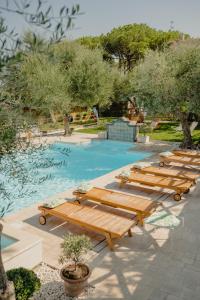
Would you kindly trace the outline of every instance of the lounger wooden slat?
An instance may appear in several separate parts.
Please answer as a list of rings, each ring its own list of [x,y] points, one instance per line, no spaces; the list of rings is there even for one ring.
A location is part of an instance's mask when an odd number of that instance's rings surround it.
[[[172,151],[175,155],[182,156],[184,156],[194,158],[200,158],[200,151],[194,150],[184,150],[176,149]]]
[[[113,245],[112,240],[115,238],[122,238],[127,232],[131,237],[131,228],[136,224],[136,220],[131,220],[127,218],[116,215],[111,213],[105,212],[96,208],[91,207],[73,203],[65,203],[53,208],[47,208],[43,206],[39,206],[38,208],[41,212],[40,220],[40,224],[43,225],[46,223],[46,216],[54,216],[62,219],[70,223],[78,225],[89,229],[97,232],[105,236],[109,246],[112,251],[113,249]]]
[[[95,208],[84,206],[86,209],[79,211],[78,211],[76,215],[80,218],[85,221],[88,221],[88,218],[90,218],[90,222],[94,222],[95,224],[96,225],[101,226],[102,222],[104,222],[104,227],[106,227],[108,229],[112,228],[112,224],[116,222],[117,226],[113,228],[117,229],[117,232],[118,232],[121,230],[120,225],[121,227],[120,219],[116,218],[116,215],[112,214],[110,214],[109,220],[109,224],[105,218],[104,211],[102,215],[102,211]],[[93,214],[91,216],[91,210],[93,210]],[[119,225],[119,229],[116,228],[118,228]]]
[[[139,221],[142,226],[144,223],[144,219],[152,214],[160,204],[159,202],[149,200],[142,197],[130,195],[106,189],[95,187],[91,188],[87,193],[81,193],[77,191],[74,191],[73,195],[75,195],[77,200],[80,201],[91,200],[104,205],[111,206],[117,208],[122,209],[136,213]]]
[[[115,177],[120,180],[120,186],[122,187],[124,184],[129,183],[138,183],[144,185],[155,187],[159,187],[173,190],[177,193],[174,196],[174,200],[179,201],[181,200],[181,196],[183,193],[187,193],[192,185],[192,182],[185,179],[175,179],[158,176],[154,175],[146,174],[140,174],[136,172],[131,172],[131,175],[128,177],[124,177],[120,175]]]
[[[150,167],[145,167],[141,169],[140,169],[133,167],[130,169],[133,171],[144,174],[149,174],[161,176],[165,177],[169,177],[177,179],[186,179],[191,181],[194,183],[196,183],[196,181],[200,175],[199,174],[195,174],[191,172],[188,172],[184,170],[179,170],[171,169],[160,167],[148,166]]]
[[[200,157],[199,159],[197,158],[185,157],[187,156],[174,155],[164,156],[160,155],[160,166],[162,167],[166,164],[173,162],[176,163],[180,163],[184,165],[188,165],[200,167]]]

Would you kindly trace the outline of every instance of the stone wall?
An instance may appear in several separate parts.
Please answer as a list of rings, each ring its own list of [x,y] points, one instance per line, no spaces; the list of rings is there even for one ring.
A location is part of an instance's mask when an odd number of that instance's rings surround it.
[[[117,119],[111,123],[107,124],[107,139],[125,141],[130,142],[134,142],[136,141],[137,133],[137,126],[136,124],[132,124],[130,123],[132,122],[121,119]]]

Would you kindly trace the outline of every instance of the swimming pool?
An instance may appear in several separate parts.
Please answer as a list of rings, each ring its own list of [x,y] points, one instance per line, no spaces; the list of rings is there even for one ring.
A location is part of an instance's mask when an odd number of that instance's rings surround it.
[[[147,157],[152,153],[134,151],[134,144],[124,142],[104,140],[96,140],[86,144],[76,144],[56,143],[47,147],[42,154],[42,159],[45,160],[45,158],[52,159],[57,163],[62,163],[58,166],[53,165],[47,168],[41,164],[38,166],[37,170],[28,162],[28,158],[23,162],[27,167],[31,175],[34,176],[35,182],[31,181],[25,184],[24,190],[24,194],[19,193],[19,187],[16,181],[9,180],[9,184],[7,186],[8,191],[13,194],[13,199],[12,212],[14,212],[29,206],[57,193],[64,191],[77,185],[84,181],[88,181],[112,171],[123,166]],[[37,163],[37,153],[34,153],[34,159]],[[69,155],[66,157],[66,149],[69,149]],[[43,181],[39,180],[42,176],[46,179]],[[31,155],[30,153],[29,160]]]
[[[17,242],[17,240],[4,234],[2,234],[1,239],[1,249],[3,249],[9,246],[10,246],[16,242]]]

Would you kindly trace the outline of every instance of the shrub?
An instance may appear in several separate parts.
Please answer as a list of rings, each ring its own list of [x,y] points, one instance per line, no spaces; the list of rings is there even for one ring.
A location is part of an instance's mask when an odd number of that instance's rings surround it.
[[[33,271],[23,268],[17,268],[15,269],[14,269],[7,271],[7,274],[9,281],[13,281],[15,287],[16,299],[17,300],[26,300],[33,295],[34,292],[40,289],[41,284],[39,279]]]
[[[82,255],[88,252],[92,247],[92,245],[90,239],[84,235],[76,235],[68,234],[68,235],[64,237],[64,241],[61,244],[62,253],[59,259],[59,261],[62,265],[63,264],[69,260],[73,261],[76,268],[76,264],[81,261],[81,259]]]

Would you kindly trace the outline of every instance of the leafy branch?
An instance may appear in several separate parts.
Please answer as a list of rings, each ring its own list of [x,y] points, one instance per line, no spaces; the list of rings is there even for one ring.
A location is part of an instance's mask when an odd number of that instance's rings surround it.
[[[59,12],[55,16],[54,11],[52,6],[48,4],[48,1],[42,0],[37,0],[37,2],[32,0],[22,0],[18,1],[14,0],[3,0],[0,6],[0,15],[1,13],[0,21],[0,57],[3,62],[7,61],[11,55],[15,52],[22,43],[21,39],[19,37],[18,33],[16,33],[14,29],[9,30],[5,22],[4,12],[15,14],[21,16],[28,24],[36,27],[41,29],[49,34],[49,43],[60,42],[66,35],[67,29],[75,27],[73,22],[76,17],[81,14],[80,11],[80,7],[78,4],[74,5],[70,8],[65,5],[60,8]],[[34,32],[33,35],[36,40],[36,36]]]

